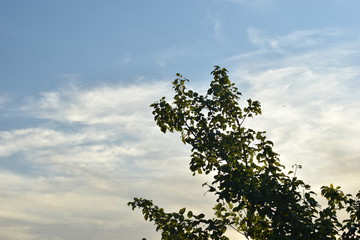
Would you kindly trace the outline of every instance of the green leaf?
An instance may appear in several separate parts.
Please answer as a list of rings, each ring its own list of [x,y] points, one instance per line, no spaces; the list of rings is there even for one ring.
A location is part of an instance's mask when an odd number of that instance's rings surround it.
[[[186,210],[186,208],[183,208],[179,210],[179,212],[180,214],[184,214]]]

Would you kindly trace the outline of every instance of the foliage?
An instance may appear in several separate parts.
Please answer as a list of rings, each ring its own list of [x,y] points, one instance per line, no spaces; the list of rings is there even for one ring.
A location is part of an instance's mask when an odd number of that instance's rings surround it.
[[[248,99],[245,107],[241,107],[239,101],[242,95],[229,79],[226,69],[215,66],[210,87],[204,96],[186,88],[187,79],[178,73],[173,83],[175,95],[172,103],[168,103],[164,97],[151,105],[156,123],[164,133],[177,131],[181,133],[181,138],[184,143],[192,146],[191,152],[190,169],[194,174],[210,174],[214,177],[212,182],[203,184],[208,190],[216,195],[216,203],[213,209],[215,214],[214,218],[206,219],[204,214],[196,215],[184,208],[172,213],[166,213],[163,209],[156,206],[151,201],[140,198],[128,203],[133,209],[140,208],[146,220],[154,222],[157,231],[161,231],[163,240],[178,239],[228,239],[224,234],[229,227],[244,235],[247,239],[262,240],[287,240],[340,239],[347,240],[360,238],[360,192],[354,197],[349,194],[344,194],[339,187],[330,186],[321,188],[321,195],[326,198],[328,203],[326,207],[321,208],[309,186],[295,176],[292,171],[285,173],[284,166],[280,163],[278,154],[273,151],[273,143],[267,139],[264,132],[252,130],[243,126],[245,119],[261,114],[261,107],[259,102]],[[342,209],[347,212],[348,218],[342,222],[338,221],[337,213]]]

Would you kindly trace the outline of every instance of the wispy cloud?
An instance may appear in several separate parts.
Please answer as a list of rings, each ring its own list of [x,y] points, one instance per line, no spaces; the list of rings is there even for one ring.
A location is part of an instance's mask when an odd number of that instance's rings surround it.
[[[318,30],[314,29],[310,30],[304,30],[293,32],[289,34],[281,36],[268,36],[260,30],[255,28],[249,27],[248,30],[248,35],[249,39],[253,44],[259,48],[264,51],[274,51],[280,53],[287,53],[295,51],[304,50],[313,50],[312,47],[323,47],[322,43],[328,46],[333,42],[340,39],[344,39],[347,37],[351,37],[351,33],[345,31],[334,29],[322,29]]]
[[[213,9],[209,8],[208,8],[205,15],[203,19],[203,27],[209,35],[210,39],[214,39],[218,42],[223,42],[227,40],[227,37],[224,31],[224,23],[223,21],[224,19],[218,11],[213,11]]]
[[[4,96],[0,96],[0,109],[5,103],[6,102],[8,101],[8,98]]]
[[[26,129],[20,129],[9,131],[4,131],[0,132],[0,142],[4,143],[0,147],[0,157],[8,156],[21,151],[33,151],[36,149],[40,149],[48,147],[60,146],[64,145],[69,146],[76,144],[80,144],[85,141],[88,142],[92,141],[97,140],[97,141],[104,140],[105,136],[104,134],[100,134],[97,132],[93,132],[87,131],[83,132],[79,132],[71,134],[53,130],[52,129],[36,128],[30,128]]]
[[[221,36],[222,25],[221,21],[217,18],[214,19],[213,31],[214,29],[214,34],[216,38],[220,38]]]
[[[138,115],[143,115],[149,113],[148,106],[151,98],[165,88],[163,83],[155,83],[155,84],[144,86],[131,85],[127,87],[114,87],[104,86],[92,89],[84,90],[73,87],[72,89],[62,90],[55,92],[47,92],[41,93],[40,98],[32,99],[28,105],[23,107],[23,110],[30,113],[37,118],[49,119],[60,122],[91,124],[132,124],[137,119]]]
[[[163,52],[162,52],[157,56],[155,58],[156,63],[161,67],[163,67],[167,66],[169,62],[173,61],[175,59],[185,55],[188,54],[188,51],[181,46],[177,45],[175,46],[173,46],[167,49]]]
[[[226,1],[231,2],[248,6],[253,7],[263,7],[268,6],[275,1],[271,0],[251,0],[253,1],[245,0],[215,0],[218,1]]]

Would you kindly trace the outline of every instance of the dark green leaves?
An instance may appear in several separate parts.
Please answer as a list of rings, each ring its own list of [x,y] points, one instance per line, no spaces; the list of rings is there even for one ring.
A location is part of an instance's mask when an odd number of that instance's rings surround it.
[[[148,200],[140,198],[135,198],[133,202],[128,203],[133,209],[137,207],[142,210],[145,220],[152,221],[157,225],[156,230],[162,232],[162,239],[167,240],[176,240],[201,239],[205,240],[210,239],[229,240],[223,234],[226,229],[222,221],[214,219],[206,219],[204,214],[195,215],[189,210],[185,217],[186,208],[181,208],[178,212],[166,213],[163,209],[158,207]]]
[[[182,216],[185,212],[186,208],[183,208],[179,210],[179,212]]]

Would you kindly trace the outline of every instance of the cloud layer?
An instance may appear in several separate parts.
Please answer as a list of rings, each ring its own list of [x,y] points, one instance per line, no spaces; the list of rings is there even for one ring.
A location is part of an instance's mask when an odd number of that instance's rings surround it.
[[[192,177],[188,167],[189,148],[181,144],[177,134],[163,135],[154,124],[149,104],[163,96],[171,96],[171,86],[162,82],[154,81],[148,84],[95,86],[89,89],[73,86],[42,93],[33,97],[25,104],[16,107],[15,115],[20,113],[28,119],[42,120],[33,126],[0,131],[0,181],[1,188],[0,199],[3,204],[0,214],[1,231],[0,239],[140,239],[145,236],[157,236],[152,225],[144,222],[139,212],[133,213],[125,204],[136,196],[149,198],[171,211],[186,205],[196,211],[206,211],[211,205],[212,196],[203,196],[204,190],[200,186],[207,178],[202,176]],[[284,36],[267,36],[252,27],[248,30],[249,38],[257,49],[251,52],[231,57],[225,61],[229,66],[231,77],[243,90],[244,96],[262,101],[263,116],[246,122],[251,127],[267,131],[282,159],[289,168],[296,163],[304,166],[297,174],[316,188],[322,185],[331,183],[343,185],[345,190],[352,192],[359,188],[357,180],[360,154],[358,150],[360,130],[359,78],[360,70],[355,60],[359,58],[359,45],[354,41],[346,40],[350,34],[331,29],[297,31]],[[0,97],[0,105],[5,103]]]
[[[202,206],[201,184],[203,179],[192,178],[187,165],[188,148],[181,144],[177,135],[163,135],[154,124],[149,105],[163,96],[169,95],[170,83],[154,82],[140,85],[100,86],[86,89],[72,86],[51,92],[45,92],[31,98],[26,105],[18,107],[18,111],[29,118],[46,120],[31,128],[20,128],[0,132],[0,153],[1,167],[0,174],[2,191],[0,197],[5,204],[0,213],[0,221],[5,231],[1,231],[0,239],[116,239],[120,237],[126,239],[138,239],[148,232],[152,235],[156,235],[150,225],[143,225],[142,215],[133,213],[125,204],[134,197],[148,197],[173,210],[185,205],[192,205],[194,210]],[[143,232],[138,231],[137,224],[142,226]]]

